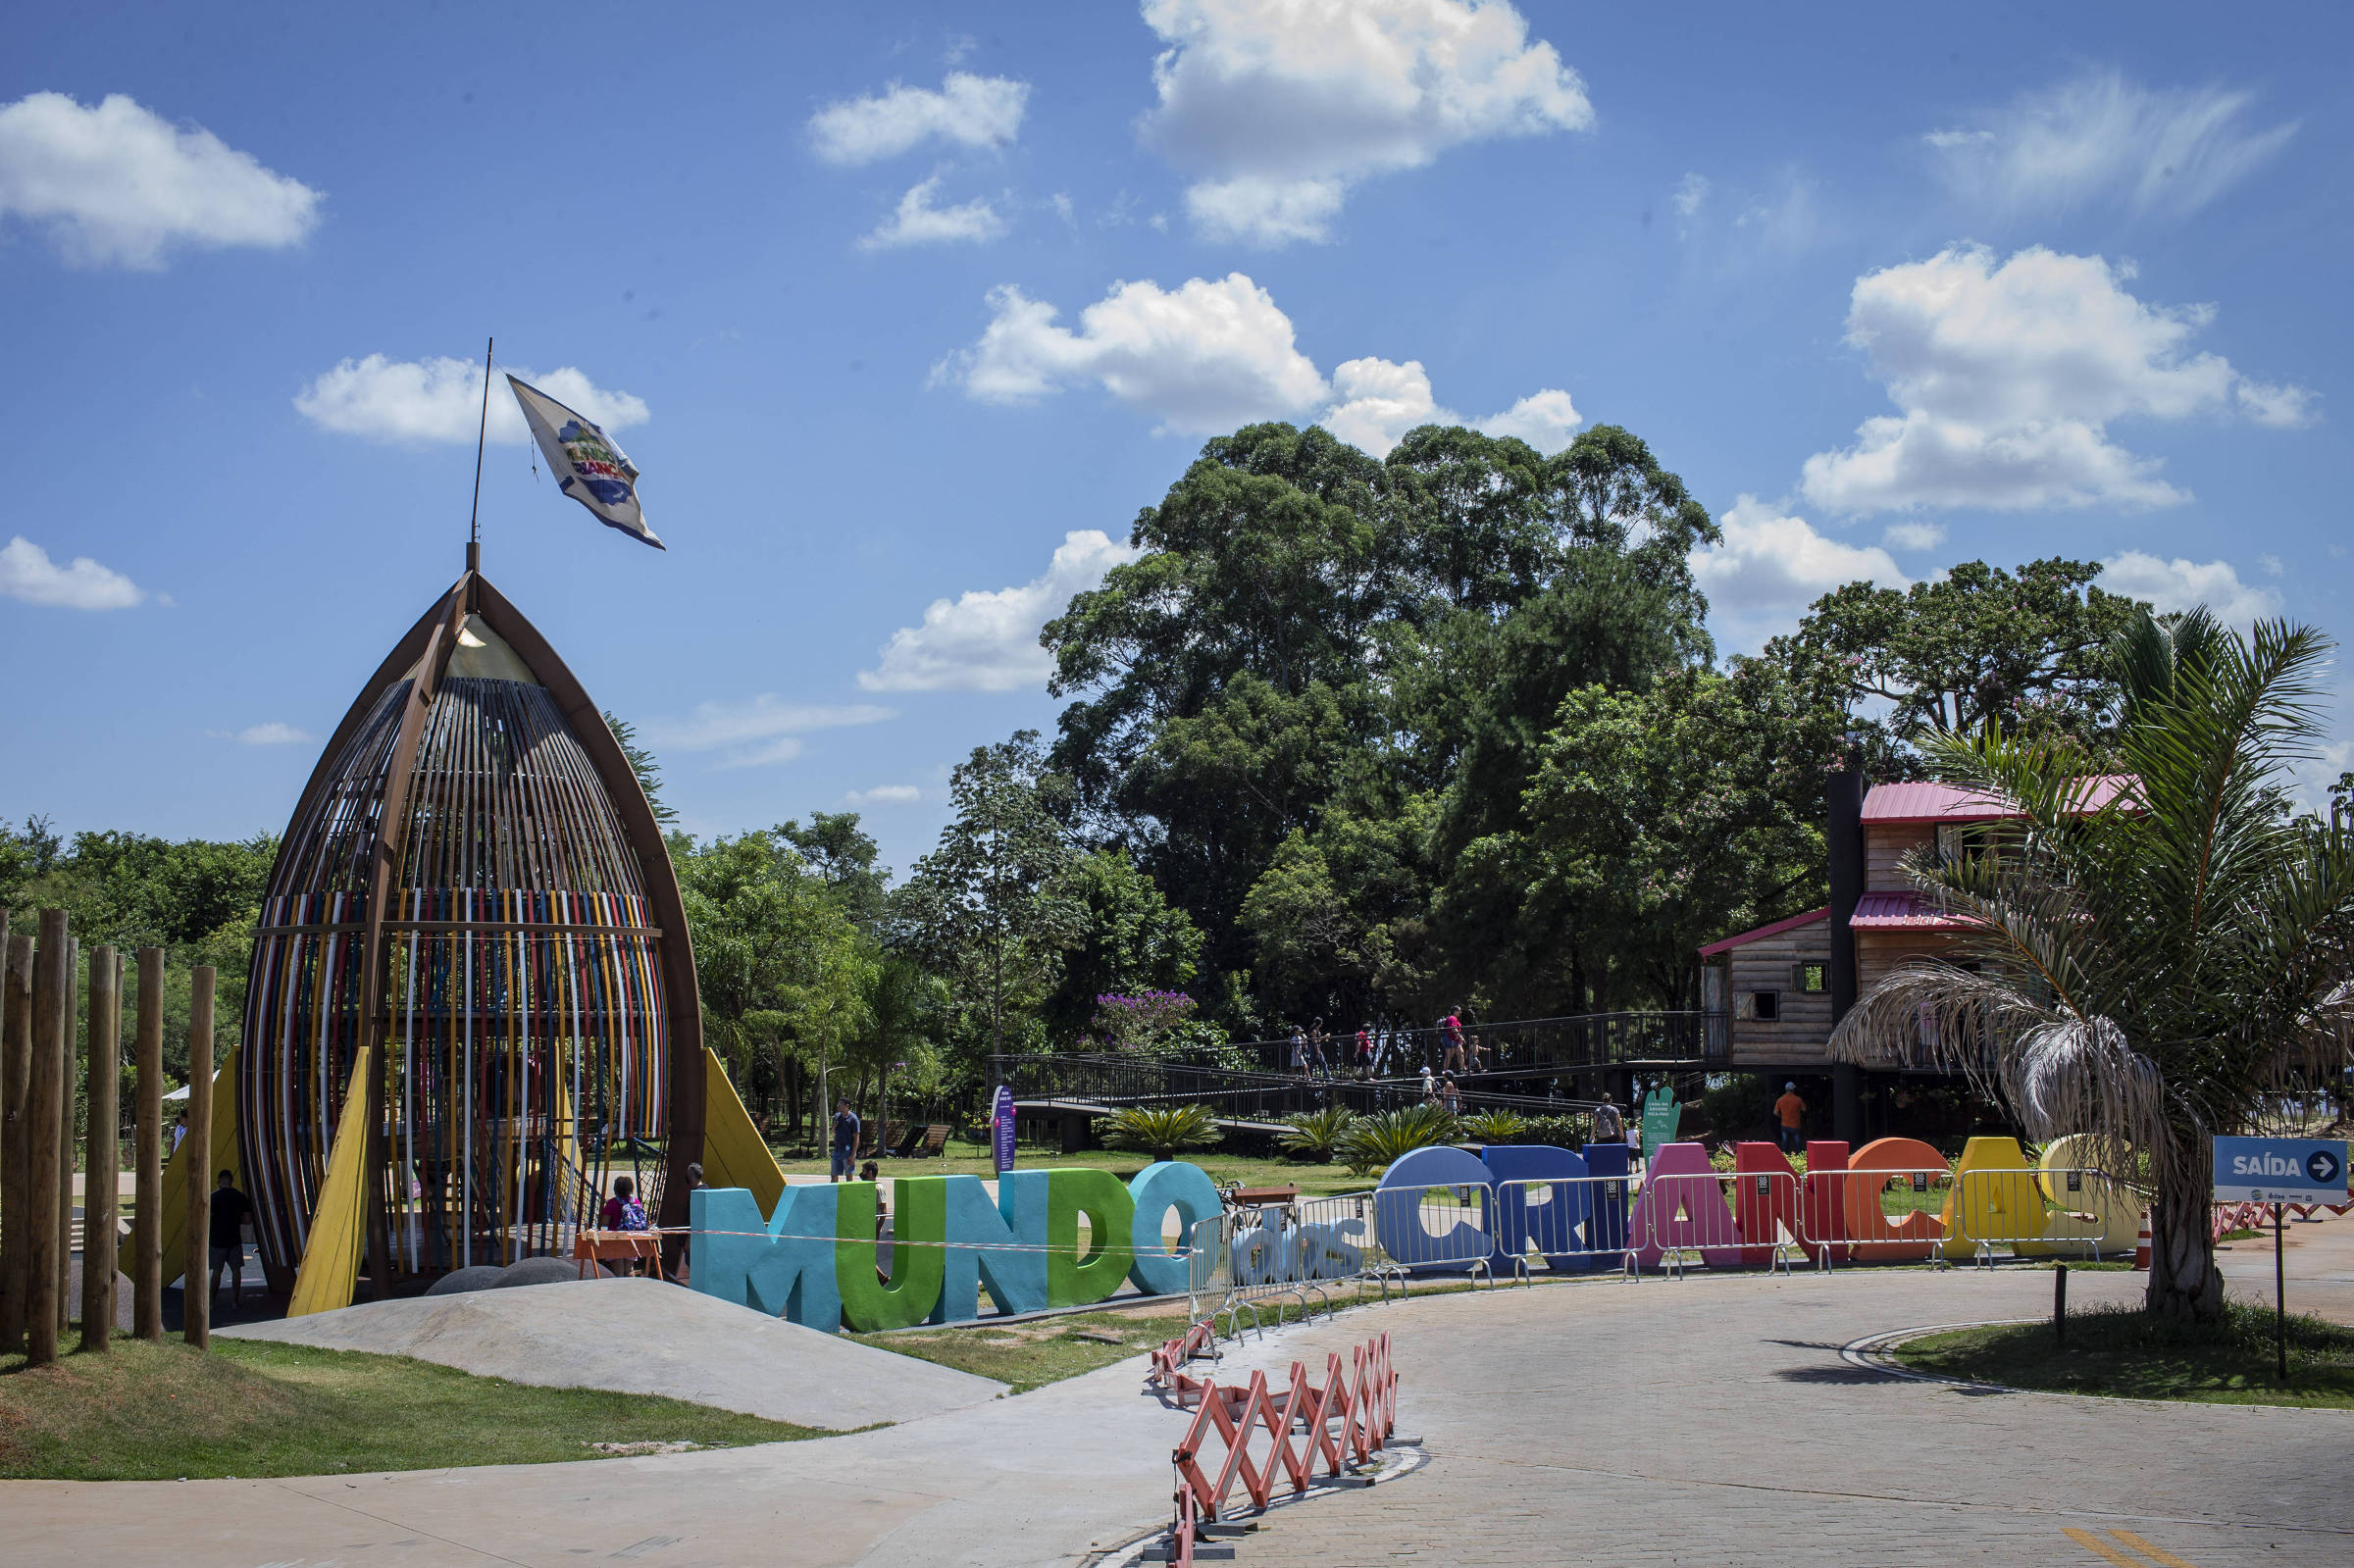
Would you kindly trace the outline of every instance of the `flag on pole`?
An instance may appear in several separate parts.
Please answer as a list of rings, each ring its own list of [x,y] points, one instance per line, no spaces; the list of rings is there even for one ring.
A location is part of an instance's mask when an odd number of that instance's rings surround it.
[[[510,374],[508,380],[535,438],[564,492],[582,503],[599,521],[656,548],[666,548],[642,519],[635,482],[640,474],[613,440],[594,423]]]

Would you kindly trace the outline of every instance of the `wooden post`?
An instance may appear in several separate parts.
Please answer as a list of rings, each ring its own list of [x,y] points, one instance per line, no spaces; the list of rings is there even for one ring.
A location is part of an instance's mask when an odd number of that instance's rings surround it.
[[[72,975],[67,917],[63,910],[45,909],[40,915],[30,1012],[31,1053],[28,1081],[30,1128],[26,1193],[28,1200],[26,1238],[27,1360],[30,1366],[50,1365],[58,1359],[60,1272],[55,1266],[55,1248],[66,1217],[58,1211],[54,1177],[62,1136],[59,1084],[64,1072],[64,1028]]]
[[[58,1217],[55,1244],[56,1325],[61,1338],[70,1325],[73,1230],[73,1182],[78,1132],[75,1115],[78,1027],[76,983],[79,968],[78,940],[68,935],[56,1004],[60,1016],[59,1129],[57,1168]]]
[[[119,1190],[119,1100],[122,964],[116,947],[103,943],[91,951],[88,984],[88,1043],[83,1219],[82,1348],[100,1352],[109,1350],[114,1322]]]
[[[0,1353],[23,1349],[29,1277],[26,1266],[25,1231],[30,1217],[26,1179],[30,1120],[28,1114],[29,1031],[32,941],[28,935],[9,936],[0,977]]]
[[[209,1349],[210,1280],[209,1257],[209,1202],[212,1181],[212,1102],[215,968],[203,965],[191,971],[191,995],[187,1111],[186,1210],[183,1296],[183,1339],[197,1349]]]
[[[143,946],[138,953],[138,1003],[136,1042],[136,1112],[133,1236],[134,1334],[142,1340],[162,1340],[162,1140],[164,948]]]

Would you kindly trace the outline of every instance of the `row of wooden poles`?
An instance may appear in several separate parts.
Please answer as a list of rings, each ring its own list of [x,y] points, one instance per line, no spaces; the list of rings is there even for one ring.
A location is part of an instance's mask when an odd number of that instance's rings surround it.
[[[57,1361],[70,1300],[77,948],[65,911],[50,909],[39,914],[38,936],[8,933],[8,913],[0,909],[0,936],[5,937],[4,994],[0,994],[0,1352],[25,1351],[32,1367]],[[108,1350],[116,1315],[121,1030],[124,965],[114,945],[98,945],[88,955],[81,1339],[84,1351]],[[132,1319],[137,1338],[163,1339],[162,1143],[164,948],[143,946],[137,953]],[[209,1345],[209,1238],[215,969],[192,970],[185,1168],[184,1339],[199,1349]]]

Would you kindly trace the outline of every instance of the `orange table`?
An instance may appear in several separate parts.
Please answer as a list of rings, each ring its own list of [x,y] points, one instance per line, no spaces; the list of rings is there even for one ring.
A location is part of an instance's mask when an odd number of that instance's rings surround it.
[[[579,1277],[588,1279],[591,1265],[618,1259],[650,1259],[652,1277],[662,1279],[661,1236],[656,1232],[584,1231],[576,1234],[573,1255],[580,1266]]]

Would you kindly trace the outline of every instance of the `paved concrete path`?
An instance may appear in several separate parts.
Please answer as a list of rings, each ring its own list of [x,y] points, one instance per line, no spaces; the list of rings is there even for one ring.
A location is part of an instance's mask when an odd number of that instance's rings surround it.
[[[2050,1275],[1955,1270],[1770,1279],[1747,1276],[1567,1285],[1420,1299],[1272,1337],[1228,1359],[1227,1372],[1343,1347],[1379,1327],[1393,1332],[1405,1427],[1423,1435],[1433,1461],[1420,1474],[1278,1509],[1236,1551],[1239,1563],[1352,1565],[1427,1557],[1450,1563],[1906,1563],[2158,1564],[2111,1533],[2124,1530],[2197,1568],[2242,1563],[2354,1564],[2354,1413],[2164,1405],[1961,1391],[1848,1365],[1839,1347],[1873,1332],[2048,1312]],[[1143,1393],[1134,1360],[1043,1390],[859,1435],[761,1448],[580,1464],[185,1485],[0,1483],[0,1557],[13,1566],[171,1561],[190,1568],[503,1563],[974,1565],[1077,1564],[1166,1517],[1171,1449],[1185,1420]],[[2354,1288],[2354,1219],[2302,1229],[2292,1259],[2292,1305]],[[2129,1297],[2139,1276],[2076,1274],[2075,1300]],[[2234,1273],[2272,1261],[2245,1246],[2228,1255]]]
[[[1955,1271],[1859,1277],[1586,1284],[1436,1298],[1347,1316],[1227,1360],[1229,1372],[1345,1348],[1374,1325],[1389,1327],[1402,1383],[1401,1428],[1424,1436],[1429,1465],[1371,1491],[1328,1492],[1274,1511],[1236,1549],[1238,1564],[1443,1561],[1451,1565],[1554,1563],[1937,1564],[1979,1562],[2064,1565],[2354,1564],[2354,1412],[2154,1403],[1976,1391],[1889,1376],[1843,1361],[1840,1346],[1871,1334],[1912,1326],[2049,1315],[2050,1273]],[[2354,1321],[2354,1218],[2292,1230],[2290,1306]],[[2251,1241],[2226,1255],[2234,1292],[2271,1300],[2270,1238],[2258,1261]],[[2144,1276],[2076,1272],[2071,1302],[2137,1298]],[[2121,1531],[2171,1555],[2145,1555]]]
[[[795,1325],[721,1299],[647,1278],[606,1278],[362,1303],[332,1311],[222,1330],[222,1336],[421,1358],[480,1375],[528,1384],[659,1394],[804,1426],[843,1432],[909,1420],[997,1398],[1006,1385]]]

